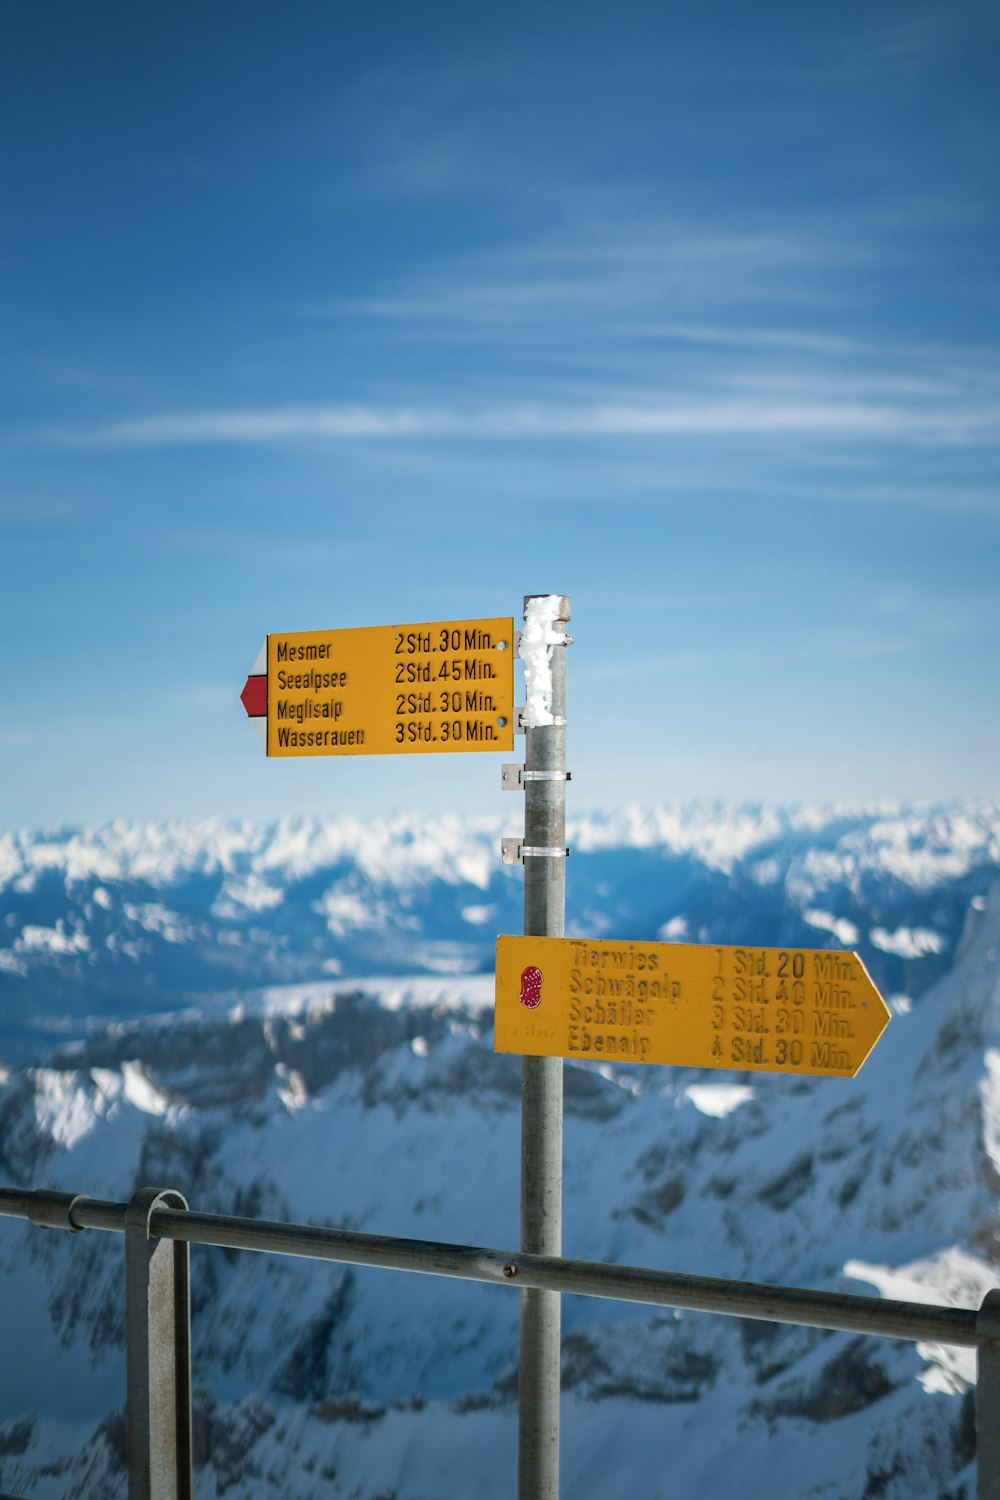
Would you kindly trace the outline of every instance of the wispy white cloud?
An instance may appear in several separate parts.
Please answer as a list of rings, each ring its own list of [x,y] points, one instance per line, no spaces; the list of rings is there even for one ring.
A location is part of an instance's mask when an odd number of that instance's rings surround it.
[[[50,429],[41,436],[52,445],[69,448],[136,449],[228,444],[263,444],[309,438],[390,438],[446,434],[455,427],[447,412],[401,408],[392,410],[354,405],[343,405],[176,412],[94,426]]]
[[[674,323],[653,323],[632,324],[622,331],[633,337],[671,341],[702,346],[715,346],[773,351],[790,351],[824,355],[845,356],[858,353],[858,341],[841,335],[821,331]]]
[[[878,261],[882,271],[888,252],[866,233],[824,232],[821,224],[721,228],[674,218],[587,218],[413,279],[370,299],[297,310],[359,317],[364,348],[380,348],[375,336],[428,346],[466,339],[481,354],[492,346],[505,359],[489,390],[479,373],[457,399],[436,370],[414,401],[405,398],[417,385],[371,386],[372,401],[167,412],[45,432],[44,441],[70,449],[147,449],[216,445],[423,440],[453,441],[623,437],[800,438],[857,445],[982,446],[1000,442],[1000,383],[995,357],[971,351],[880,347],[855,335],[842,315],[828,316],[838,296],[839,274]],[[798,299],[812,304],[803,323],[791,305]]]
[[[613,404],[567,404],[523,403],[465,409],[456,407],[302,406],[247,410],[168,413],[90,427],[50,429],[40,436],[52,446],[81,449],[144,449],[226,444],[267,444],[302,440],[427,439],[512,439],[620,436],[714,436],[745,437],[776,435],[860,439],[921,445],[995,444],[1000,441],[1000,405],[894,404],[856,401],[798,400],[783,396],[776,399],[758,398],[680,402],[656,400]]]
[[[433,323],[436,330],[463,325],[503,329],[541,317],[550,326],[569,316],[596,318],[602,326],[631,317],[649,325],[682,327],[675,314],[681,306],[706,309],[761,304],[786,308],[792,303],[829,304],[832,293],[831,276],[886,254],[884,247],[876,250],[865,235],[839,223],[836,234],[823,224],[718,227],[679,219],[638,217],[623,213],[564,223],[548,235],[472,257],[441,275],[429,274],[392,293],[346,302],[320,303],[298,309],[327,316],[347,313],[396,325]]]
[[[836,401],[868,402],[872,397],[900,399],[968,400],[971,394],[959,376],[952,378],[942,369],[935,375],[916,372],[903,373],[901,368],[855,367],[837,367],[832,373],[826,367],[810,368],[777,364],[762,368],[736,366],[723,377],[725,386],[771,400],[785,396],[801,401],[821,402]]]

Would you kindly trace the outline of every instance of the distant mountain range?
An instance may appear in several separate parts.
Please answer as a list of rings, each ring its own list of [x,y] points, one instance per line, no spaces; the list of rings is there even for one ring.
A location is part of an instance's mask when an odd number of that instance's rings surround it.
[[[0,843],[0,1056],[22,1057],[56,1028],[73,1030],[82,1017],[140,1016],[271,986],[348,976],[488,973],[496,933],[521,931],[521,874],[499,862],[502,821],[412,816],[372,821],[307,819],[260,826],[214,822],[158,825],[115,823],[99,828],[5,834]],[[856,948],[884,992],[917,994],[949,965],[970,901],[983,895],[1000,869],[1000,807],[917,809],[883,808],[653,808],[571,819],[567,931],[581,935]]]
[[[515,1249],[518,1223],[519,1060],[493,1053],[488,973],[493,934],[519,928],[519,880],[498,867],[496,829],[414,819],[382,824],[306,823],[266,828],[108,828],[97,833],[24,836],[1,843],[5,995],[24,1018],[165,1007],[199,992],[201,1007],[96,1026],[29,1065],[0,1066],[0,1181],[124,1198],[142,1183],[181,1189],[195,1208]],[[566,1065],[565,1249],[573,1257],[975,1306],[1000,1279],[1000,812],[984,808],[914,811],[633,813],[575,824],[571,908],[579,931],[858,946],[889,996],[894,1018],[856,1081],[608,1065]],[[515,1492],[517,1297],[506,1289],[195,1247],[192,1251],[197,1495],[255,1500],[507,1500]],[[728,1493],[787,1500],[973,1500],[972,1352],[567,1297],[563,1305],[563,1493],[567,1500],[705,1500]],[[0,1363],[0,1491],[42,1499],[124,1498],[121,1239],[94,1231],[72,1237],[0,1219],[4,1359]]]

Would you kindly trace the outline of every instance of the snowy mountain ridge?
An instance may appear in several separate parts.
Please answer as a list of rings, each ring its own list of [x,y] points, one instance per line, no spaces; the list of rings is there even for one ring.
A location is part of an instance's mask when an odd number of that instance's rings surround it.
[[[0,835],[0,1055],[24,1056],[61,1017],[136,1015],[252,989],[343,976],[482,973],[492,969],[494,936],[521,930],[521,876],[499,862],[499,836],[515,824],[519,806],[512,800],[511,818],[467,820],[410,815],[365,822],[350,818],[289,820],[266,826],[213,822],[160,825],[113,823],[103,828]],[[896,807],[631,809],[569,820],[568,932],[579,935],[856,947],[884,991],[915,993],[946,969],[969,905],[1000,871],[1000,807],[984,806],[915,810]]]
[[[345,817],[286,818],[269,825],[209,819],[197,822],[133,823],[120,820],[89,829],[24,830],[0,834],[0,887],[28,888],[44,870],[61,870],[68,885],[93,880],[144,880],[170,886],[182,871],[271,874],[283,885],[349,858],[366,874],[402,884],[426,872],[448,870],[453,859],[455,877],[486,885],[488,876],[480,859],[467,864],[463,856],[470,846],[496,859],[495,839],[509,831],[505,817],[434,817],[415,813],[368,820]],[[875,804],[702,806],[627,807],[604,813],[568,814],[567,832],[577,850],[663,847],[675,854],[692,854],[709,867],[728,872],[752,852],[783,841],[830,838],[832,830],[844,836],[843,863],[874,864],[920,888],[935,884],[999,847],[1000,807],[986,803],[917,808],[887,802]]]
[[[625,845],[622,820],[609,829],[607,849],[573,855],[612,930],[681,918],[734,942],[753,923],[838,942],[815,914],[853,925],[901,978],[889,1027],[856,1081],[608,1065],[567,1064],[564,1253],[570,1257],[973,1305],[1000,1280],[1000,890],[996,873],[996,813],[959,811],[773,824],[762,818],[724,871],[654,841]],[[56,1187],[121,1200],[142,1184],[180,1188],[195,1208],[511,1249],[518,1239],[519,1060],[492,1052],[489,975],[438,972],[345,980],[335,975],[211,992],[209,1004],[95,1026],[30,1062],[0,1068],[0,1178],[11,1185]],[[508,1289],[193,1247],[197,1495],[300,1500],[455,1500],[468,1494],[506,1500],[515,1488],[517,1299]],[[785,1500],[972,1500],[975,1478],[969,1356],[966,1352],[567,1297],[564,1301],[563,1494],[576,1500],[731,1494]],[[0,1220],[5,1361],[0,1362],[0,1490],[45,1500],[123,1496],[121,1239],[92,1231],[72,1237]],[[476,889],[480,906],[501,900],[506,871],[487,886],[411,883],[396,904],[384,880],[385,936],[405,917],[440,935]],[[300,888],[290,876],[278,906],[320,904],[343,877],[366,902],[374,892],[349,860],[341,873],[322,858]],[[173,910],[196,889],[170,865],[172,885],[118,886],[103,872],[109,922],[142,896]],[[904,957],[869,941],[873,932],[939,935],[941,949]],[[80,913],[93,901],[93,871],[73,883]],[[224,871],[196,891],[205,911]],[[270,836],[253,830],[260,859],[269,858]],[[495,917],[465,925],[492,937]],[[124,832],[140,852],[151,840]]]
[[[975,1305],[1000,1279],[1000,889],[975,911],[954,969],[897,1015],[857,1081],[748,1077],[655,1068],[566,1067],[566,1255]],[[451,996],[337,993],[213,1015],[116,1025],[52,1053],[42,1066],[12,1071],[0,1088],[0,1146],[5,1180],[124,1197],[142,1181],[181,1187],[195,1207],[511,1249],[516,1239],[519,1065],[490,1051],[489,1017],[450,980]],[[514,1487],[516,1303],[495,1288],[196,1248],[192,1253],[199,1494],[372,1497],[508,1496]],[[973,1496],[967,1352],[573,1299],[564,1306],[564,1492],[585,1497],[723,1493],[737,1471],[745,1494],[859,1500]],[[5,1346],[18,1354],[0,1368],[0,1483],[17,1494],[45,1497],[124,1494],[118,1409],[122,1400],[121,1241],[92,1231],[76,1238],[0,1223],[0,1284],[5,1284]]]

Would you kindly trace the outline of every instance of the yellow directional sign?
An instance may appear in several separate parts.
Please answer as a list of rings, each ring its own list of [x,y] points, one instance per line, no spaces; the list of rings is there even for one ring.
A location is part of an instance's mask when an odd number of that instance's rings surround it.
[[[513,750],[514,728],[513,674],[515,657],[513,621],[510,617],[267,635],[266,650],[242,693],[248,714],[260,725],[269,757]]]
[[[648,1063],[852,1078],[858,1072],[891,1017],[858,956],[848,952],[592,940],[586,939],[503,936],[497,938],[495,1051],[537,1056],[560,1056],[576,1060]]]

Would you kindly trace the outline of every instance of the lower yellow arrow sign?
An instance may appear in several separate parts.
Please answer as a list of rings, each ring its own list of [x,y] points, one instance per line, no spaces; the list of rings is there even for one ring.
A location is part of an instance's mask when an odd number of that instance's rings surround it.
[[[495,1051],[538,1056],[560,1056],[578,1060],[648,1063],[853,1078],[890,1020],[889,1011],[856,954],[840,951],[602,941],[586,939],[502,936],[497,939]]]

